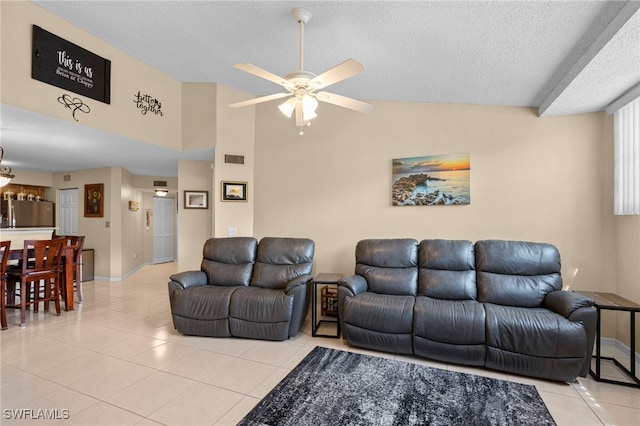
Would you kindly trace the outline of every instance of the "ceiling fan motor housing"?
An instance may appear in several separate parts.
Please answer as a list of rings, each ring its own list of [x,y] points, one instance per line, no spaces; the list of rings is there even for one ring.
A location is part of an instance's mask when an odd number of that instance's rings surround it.
[[[307,87],[310,80],[317,76],[311,72],[300,70],[289,73],[284,78],[295,88]]]

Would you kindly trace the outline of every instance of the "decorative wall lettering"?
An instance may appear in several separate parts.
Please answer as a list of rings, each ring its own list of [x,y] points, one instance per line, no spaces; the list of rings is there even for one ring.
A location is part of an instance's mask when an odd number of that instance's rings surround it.
[[[68,109],[72,110],[72,115],[75,121],[79,121],[78,120],[75,115],[77,111],[85,113],[90,113],[90,107],[86,104],[79,98],[76,97],[72,98],[69,94],[64,94],[58,98],[58,102],[63,105]]]
[[[32,65],[32,78],[108,104],[110,103],[110,72],[111,62],[83,48],[57,36],[33,24]]]
[[[139,90],[138,93],[134,95],[133,101],[140,110],[142,115],[146,115],[148,112],[152,113],[161,117],[164,115],[161,109],[161,102],[157,99],[148,94],[142,94]]]

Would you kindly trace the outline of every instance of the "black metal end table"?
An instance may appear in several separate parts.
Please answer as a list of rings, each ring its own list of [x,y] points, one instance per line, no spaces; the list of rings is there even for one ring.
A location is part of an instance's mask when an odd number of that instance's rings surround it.
[[[640,378],[636,377],[635,348],[635,313],[640,311],[640,305],[613,293],[593,292],[589,292],[579,291],[579,293],[594,300],[597,313],[596,346],[595,367],[597,371],[589,370],[590,375],[597,381],[639,388],[640,388]],[[601,310],[625,311],[630,313],[630,370],[614,358],[601,356]],[[609,379],[601,377],[601,359],[612,361],[632,382],[627,382]]]
[[[320,273],[311,281],[312,298],[311,296],[312,310],[312,337],[330,337],[339,338],[341,334],[340,324],[337,307],[337,297],[335,302],[336,310],[335,312],[336,318],[335,320],[322,319],[318,320],[317,305],[318,286],[336,286],[336,298],[337,296],[337,291],[338,281],[343,278],[342,274],[336,273]],[[322,323],[336,324],[336,334],[334,335],[318,333],[318,329]],[[322,315],[323,318],[326,318],[326,315]],[[324,299],[321,303],[325,303]]]

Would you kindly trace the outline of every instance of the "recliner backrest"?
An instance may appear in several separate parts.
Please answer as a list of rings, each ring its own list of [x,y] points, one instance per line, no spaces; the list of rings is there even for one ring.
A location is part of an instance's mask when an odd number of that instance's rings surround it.
[[[254,266],[256,254],[257,240],[252,237],[232,237],[230,238],[211,238],[205,242],[203,250],[203,259],[201,265],[201,270],[207,274],[208,280],[208,284],[220,286],[248,286],[250,282]]]
[[[495,240],[476,241],[475,245],[478,295],[478,301],[510,306],[531,307],[540,307],[547,294],[553,291],[562,289],[561,266],[560,254],[556,247],[550,244],[542,243]]]
[[[366,239],[358,242],[356,246],[356,262],[355,273],[364,277],[368,285],[368,291],[381,294],[400,295],[411,295],[416,296],[418,291],[418,271],[417,267],[418,255],[418,242],[414,239]]]
[[[259,243],[253,272],[250,285],[258,287],[277,289],[284,289],[289,281],[303,275],[311,275],[312,271],[315,244],[311,239],[301,238],[263,237]]]
[[[457,240],[429,239],[421,241],[419,247],[418,274],[418,294],[439,299],[458,300],[474,300],[477,296],[474,247],[472,241]]]

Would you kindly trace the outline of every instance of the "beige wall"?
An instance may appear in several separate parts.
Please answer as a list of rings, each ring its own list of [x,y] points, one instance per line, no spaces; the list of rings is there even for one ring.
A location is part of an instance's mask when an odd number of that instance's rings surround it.
[[[614,291],[615,287],[613,221],[603,210],[603,203],[610,198],[609,178],[603,176],[611,161],[610,117],[600,114],[537,118],[534,109],[459,105],[375,102],[375,110],[365,115],[324,104],[318,110],[319,116],[303,136],[299,136],[294,124],[280,116],[274,105],[259,105],[256,123],[255,176],[255,233],[259,236],[277,235],[310,237],[316,241],[315,272],[353,273],[355,244],[359,239],[398,237],[468,239],[505,239],[541,241],[555,244],[561,251],[565,284],[574,289]],[[471,204],[467,206],[391,207],[391,159],[448,153],[471,153]]]
[[[206,161],[180,160],[178,169],[179,179],[179,189],[177,225],[178,269],[183,270],[199,270],[202,259],[202,251],[204,243],[207,239],[212,237],[213,210],[210,197],[209,204],[208,209],[184,209],[184,200],[183,195],[185,190],[191,191],[196,190],[200,191],[205,190],[209,192],[209,198],[213,193],[211,182],[213,177],[213,163]]]
[[[109,280],[112,272],[111,257],[112,247],[111,228],[106,228],[106,221],[112,221],[111,212],[112,194],[111,180],[112,168],[106,168],[53,174],[53,185],[50,191],[56,194],[55,202],[58,206],[60,201],[56,190],[78,188],[79,202],[78,206],[79,216],[78,228],[80,234],[86,236],[84,247],[94,249],[94,274],[96,279]],[[104,183],[104,190],[105,194],[104,207],[105,216],[101,218],[84,218],[84,184]],[[72,180],[64,181],[64,175],[70,175]],[[59,226],[59,218],[56,216],[57,226]]]
[[[172,149],[181,150],[181,84],[177,81],[84,31],[53,15],[32,3],[24,1],[1,1],[1,45],[2,57],[0,79],[0,99],[2,103],[76,123],[69,110],[58,102],[57,98],[68,91],[31,78],[31,59],[32,25],[36,25],[111,61],[111,105],[80,96],[84,103],[90,106],[91,112],[78,117],[78,124],[113,132],[130,138]],[[142,115],[132,100],[137,91],[148,94],[161,101],[164,114],[162,118]]]
[[[615,220],[617,243],[617,252],[615,269],[617,273],[616,287],[614,292],[636,303],[640,303],[640,216],[617,216]],[[610,311],[604,311],[603,320],[609,327],[615,319],[616,329],[616,338],[621,341],[626,345],[630,344],[629,334],[630,326],[630,317],[629,313],[618,313]],[[640,329],[636,324],[636,341],[640,341]]]
[[[252,98],[250,94],[218,85],[217,108],[216,146],[214,184],[214,195],[213,200],[215,208],[214,236],[219,237],[229,236],[229,228],[235,228],[237,236],[254,236],[253,224],[254,218],[254,156],[255,134],[255,107],[235,108],[229,108],[228,104]],[[247,182],[247,202],[221,202],[221,196],[222,181]],[[224,154],[243,155],[245,164],[224,164]]]

